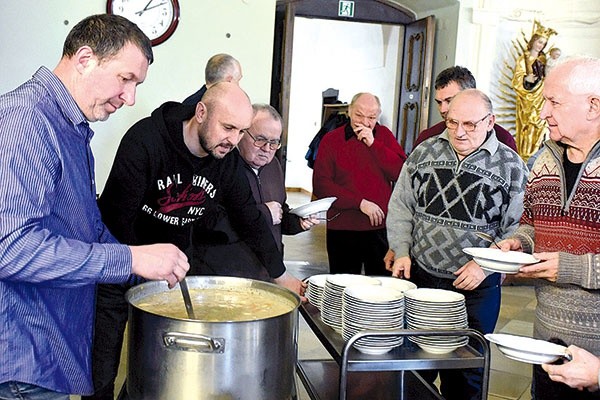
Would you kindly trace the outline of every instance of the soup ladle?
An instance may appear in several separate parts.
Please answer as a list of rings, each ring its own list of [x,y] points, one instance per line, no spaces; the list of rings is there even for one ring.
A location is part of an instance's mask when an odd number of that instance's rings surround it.
[[[195,314],[193,308],[192,301],[189,292],[188,286],[186,281],[184,277],[179,283],[182,294],[184,301],[185,306],[188,316],[188,318],[192,319],[196,319]]]

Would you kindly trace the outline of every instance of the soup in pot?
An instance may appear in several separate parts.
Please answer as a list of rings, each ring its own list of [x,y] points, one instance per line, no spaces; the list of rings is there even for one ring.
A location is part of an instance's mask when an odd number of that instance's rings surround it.
[[[248,321],[264,319],[285,314],[295,309],[295,303],[279,295],[263,290],[251,288],[242,288],[238,287],[226,288],[193,288],[189,289],[196,320],[210,322]],[[136,301],[134,305],[143,310],[155,314],[171,318],[188,319],[188,317],[182,295],[180,290],[174,289],[163,292],[149,295]]]

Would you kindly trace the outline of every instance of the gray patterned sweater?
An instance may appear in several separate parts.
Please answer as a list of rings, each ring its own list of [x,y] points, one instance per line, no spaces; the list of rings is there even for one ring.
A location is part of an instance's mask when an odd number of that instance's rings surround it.
[[[527,168],[517,153],[498,141],[495,135],[490,135],[480,148],[460,161],[451,146],[446,131],[440,135],[425,141],[412,152],[405,163],[390,200],[387,227],[389,245],[398,257],[409,256],[430,273],[439,277],[454,279],[453,273],[469,261],[470,257],[461,250],[466,247],[486,247],[490,245],[474,235],[475,231],[483,231],[499,239],[509,237],[517,227],[523,208],[523,197],[527,174]]]

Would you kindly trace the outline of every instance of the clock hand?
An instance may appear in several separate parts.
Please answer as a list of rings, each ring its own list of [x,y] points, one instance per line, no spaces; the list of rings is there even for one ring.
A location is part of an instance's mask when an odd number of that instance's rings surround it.
[[[151,6],[153,7],[148,7],[148,5],[144,8],[144,10],[136,12],[140,17],[144,12],[149,10],[163,5],[167,3],[165,2],[163,2],[158,4]],[[153,1],[151,0],[150,3],[147,3],[149,4]]]
[[[141,16],[144,12],[148,10],[148,6],[153,2],[153,0],[149,0],[149,1],[146,5],[142,10],[135,13],[136,14],[139,16]]]

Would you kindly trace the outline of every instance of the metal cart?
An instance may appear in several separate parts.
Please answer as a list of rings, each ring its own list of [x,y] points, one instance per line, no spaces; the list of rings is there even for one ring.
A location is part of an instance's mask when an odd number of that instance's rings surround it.
[[[312,330],[333,359],[317,360],[297,360],[297,373],[312,400],[357,399],[374,398],[382,400],[391,399],[413,400],[443,399],[436,390],[418,374],[417,370],[477,368],[483,368],[482,400],[487,399],[490,362],[489,346],[482,334],[472,329],[456,330],[425,330],[363,331],[355,335],[346,343],[339,333],[321,321],[319,309],[308,303],[300,306],[300,312]],[[447,354],[433,354],[423,351],[406,338],[416,336],[468,336],[478,342],[483,350],[482,354],[467,344]],[[400,335],[405,337],[404,344],[383,355],[374,355],[364,354],[351,347],[354,342],[366,336],[395,336]]]

